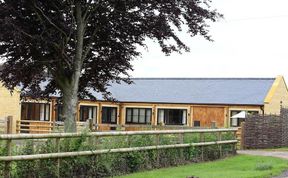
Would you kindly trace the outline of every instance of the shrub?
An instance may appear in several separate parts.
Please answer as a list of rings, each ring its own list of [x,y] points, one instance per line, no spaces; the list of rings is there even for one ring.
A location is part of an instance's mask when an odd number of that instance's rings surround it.
[[[263,171],[267,170],[271,170],[273,167],[271,163],[258,163],[255,168],[255,170]]]
[[[218,145],[209,146],[202,147],[176,148],[157,150],[137,151],[126,153],[118,153],[98,155],[75,157],[61,159],[60,164],[59,177],[108,177],[115,176],[138,171],[184,164],[190,162],[197,162],[202,161],[201,155],[203,150],[204,160],[212,160],[220,158],[219,149]],[[82,136],[77,138],[71,138],[61,139],[59,143],[61,152],[70,152],[75,151],[120,148],[150,146],[155,144],[157,138],[153,135],[125,136],[94,138],[86,137],[86,132],[84,132]],[[12,177],[28,177],[32,178],[53,177],[58,177],[57,159],[45,159],[47,160],[21,161],[13,162],[13,166]],[[34,141],[28,141],[14,148],[15,155],[24,155],[57,152],[56,141],[55,139],[47,139],[43,141],[36,140]],[[175,144],[181,142],[182,138],[177,135],[160,135],[160,144]],[[199,134],[185,134],[183,141],[184,143],[199,142]],[[223,156],[230,154],[233,145],[222,145]],[[218,139],[214,134],[205,134],[205,139],[210,141]],[[3,147],[0,147],[0,154],[5,154]],[[224,138],[231,139],[224,134]],[[3,167],[1,167],[0,176],[3,169]]]

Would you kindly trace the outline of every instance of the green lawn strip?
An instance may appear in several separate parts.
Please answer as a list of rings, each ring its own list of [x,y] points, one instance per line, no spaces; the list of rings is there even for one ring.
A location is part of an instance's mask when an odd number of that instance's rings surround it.
[[[263,178],[281,174],[281,172],[288,168],[288,160],[278,158],[257,156],[243,155],[236,155],[238,156],[231,157],[224,159],[211,162],[200,163],[196,163],[182,166],[168,168],[164,168],[155,170],[136,173],[123,176],[120,178],[160,178],[185,178],[189,176],[196,176],[202,178]]]

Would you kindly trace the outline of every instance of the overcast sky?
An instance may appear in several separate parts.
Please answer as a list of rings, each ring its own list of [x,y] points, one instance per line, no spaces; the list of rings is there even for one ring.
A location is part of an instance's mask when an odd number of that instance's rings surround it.
[[[134,77],[275,77],[278,75],[284,75],[287,81],[288,79],[288,0],[276,0],[272,1],[266,0],[213,0],[212,6],[216,8],[220,13],[224,14],[225,18],[215,23],[211,24],[210,33],[215,41],[211,42],[205,40],[201,37],[190,38],[184,31],[180,34],[181,39],[190,47],[191,51],[181,55],[175,53],[167,57],[161,51],[158,45],[151,41],[147,41],[148,47],[148,51],[143,50],[143,57],[133,62],[135,71],[129,73]]]

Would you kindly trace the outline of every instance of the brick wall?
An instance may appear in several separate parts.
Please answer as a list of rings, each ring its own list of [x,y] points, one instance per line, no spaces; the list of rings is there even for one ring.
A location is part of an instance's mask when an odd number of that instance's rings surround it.
[[[270,148],[277,147],[288,146],[288,109],[286,109],[282,108],[280,116],[274,115],[267,115],[263,116],[263,115],[252,116],[247,118],[243,127],[243,148],[251,149],[254,148]]]

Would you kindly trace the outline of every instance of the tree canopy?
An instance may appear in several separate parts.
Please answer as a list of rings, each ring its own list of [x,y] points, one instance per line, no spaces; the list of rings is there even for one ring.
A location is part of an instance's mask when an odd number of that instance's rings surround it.
[[[149,38],[158,43],[164,53],[168,55],[172,52],[189,51],[188,47],[177,37],[177,31],[181,31],[184,24],[188,27],[188,32],[191,36],[200,35],[209,40],[208,28],[207,21],[216,21],[221,15],[209,6],[210,0],[54,0],[50,1],[44,0],[2,0],[0,4],[0,55],[5,61],[0,72],[0,78],[6,87],[12,90],[16,85],[21,85],[23,91],[28,91],[36,97],[44,97],[58,90],[63,95],[64,114],[74,108],[78,97],[93,96],[89,93],[92,89],[107,94],[106,90],[108,83],[112,81],[117,82],[123,81],[130,82],[127,70],[132,70],[131,61],[141,55],[136,46],[145,46],[145,39]],[[39,86],[44,81],[47,85],[44,89]],[[66,114],[67,118],[72,116]]]

